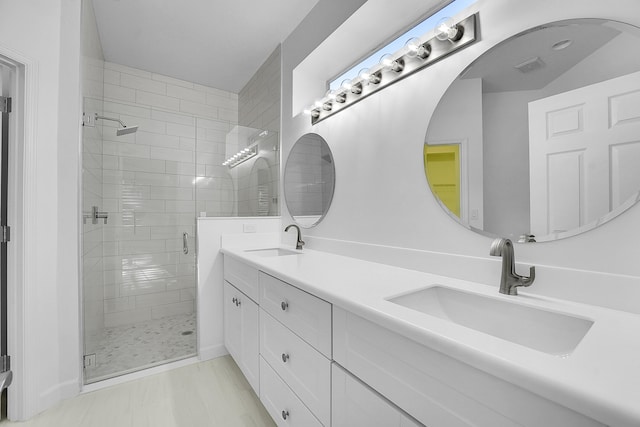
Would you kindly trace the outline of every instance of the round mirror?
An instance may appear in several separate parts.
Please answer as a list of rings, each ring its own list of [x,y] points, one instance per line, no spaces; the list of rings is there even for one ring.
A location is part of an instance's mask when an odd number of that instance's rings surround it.
[[[284,193],[287,207],[295,222],[303,227],[308,228],[318,224],[323,218],[330,206],[334,191],[335,183],[335,171],[333,158],[329,147],[325,140],[317,134],[309,133],[297,140],[289,154],[284,173]]]
[[[640,41],[640,29],[626,24],[598,19],[581,19],[557,22],[537,27],[519,34],[499,44],[479,57],[453,82],[439,103],[430,121],[423,152],[426,173],[430,188],[444,209],[464,225],[483,234],[506,237],[522,242],[547,241],[570,236],[589,230],[613,218],[637,202],[640,194],[640,59],[637,46]]]

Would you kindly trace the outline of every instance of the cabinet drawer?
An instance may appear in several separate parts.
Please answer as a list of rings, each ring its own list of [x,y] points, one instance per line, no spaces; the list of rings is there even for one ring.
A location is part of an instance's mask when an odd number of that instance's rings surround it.
[[[315,427],[322,427],[322,425],[309,410],[284,382],[264,359],[260,356],[260,399],[268,412],[278,426]]]
[[[473,426],[509,427],[566,426],[594,427],[603,425],[592,419],[455,359],[420,344],[353,314],[339,308],[333,308],[334,359],[342,366],[406,412],[429,427],[450,427]]]
[[[330,360],[325,357],[267,313],[260,309],[260,352],[263,357],[291,389],[324,425],[330,425],[331,409],[331,369]]]
[[[250,298],[257,302],[258,300],[258,270],[233,258],[224,255],[224,279],[232,284]]]
[[[269,275],[259,272],[260,298],[259,305],[266,311],[304,340],[330,359],[331,355],[331,304]]]
[[[332,366],[332,405],[333,409],[332,416],[332,427],[372,426],[399,427],[418,427],[423,425],[411,418],[362,382],[352,376],[335,363]]]

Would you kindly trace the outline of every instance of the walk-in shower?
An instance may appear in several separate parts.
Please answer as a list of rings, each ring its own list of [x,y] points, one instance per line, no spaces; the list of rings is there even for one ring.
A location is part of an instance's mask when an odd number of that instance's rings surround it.
[[[89,383],[197,355],[196,217],[262,216],[278,214],[278,132],[239,126],[230,121],[207,119],[175,111],[168,111],[144,105],[85,97],[85,117],[92,117],[94,122],[83,127],[83,156],[82,185],[84,220],[82,224],[83,252],[84,381]],[[252,158],[232,167],[224,163],[227,158],[248,148],[256,152]]]
[[[83,136],[83,261],[84,363],[85,384],[196,355],[197,351],[195,250],[196,218],[196,117],[184,114],[152,112],[153,107],[86,97]],[[183,136],[171,135],[176,124]]]

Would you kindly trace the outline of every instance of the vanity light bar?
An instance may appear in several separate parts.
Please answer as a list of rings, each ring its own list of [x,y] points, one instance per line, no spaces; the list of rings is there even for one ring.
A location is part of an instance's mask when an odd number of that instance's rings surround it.
[[[237,153],[226,160],[221,164],[224,166],[228,166],[230,169],[235,167],[257,155],[258,151],[257,142],[251,146],[245,148],[241,150]]]
[[[415,43],[415,39],[411,39],[406,47],[395,54],[383,56],[381,63],[369,70],[364,70],[353,80],[343,82],[341,88],[331,92],[304,112],[310,115],[312,125],[313,125],[354,104],[374,93],[414,73],[475,42],[478,12],[445,29],[441,28],[443,24],[438,25],[435,30],[437,35],[416,47],[408,44],[410,42]],[[441,34],[445,34],[444,40]]]

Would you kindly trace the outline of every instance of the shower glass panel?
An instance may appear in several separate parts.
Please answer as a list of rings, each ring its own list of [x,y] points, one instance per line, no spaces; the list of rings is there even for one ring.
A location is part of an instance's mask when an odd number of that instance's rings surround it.
[[[138,126],[138,131],[130,133],[117,132],[123,125],[117,121],[100,119],[83,129],[83,269],[85,372],[85,384],[196,355],[196,277],[195,273],[196,165],[196,117],[156,110],[151,107],[85,99],[85,114],[104,116],[121,121],[128,127]]]

